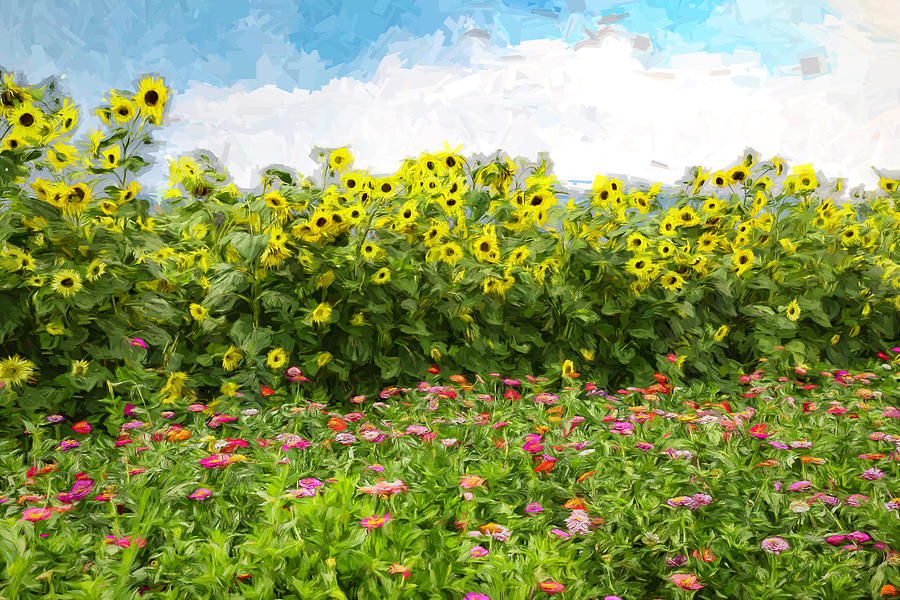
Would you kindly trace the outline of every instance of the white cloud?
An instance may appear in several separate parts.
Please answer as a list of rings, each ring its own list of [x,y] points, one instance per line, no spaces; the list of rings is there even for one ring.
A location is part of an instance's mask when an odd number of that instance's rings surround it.
[[[385,57],[369,82],[348,78],[335,79],[319,90],[286,92],[270,85],[253,90],[194,84],[173,103],[173,125],[159,132],[170,155],[201,148],[219,155],[241,188],[256,188],[262,167],[282,163],[309,175],[316,167],[309,155],[313,146],[351,146],[358,166],[380,173],[393,171],[405,157],[441,149],[445,141],[464,145],[463,154],[502,151],[535,159],[539,152],[549,151],[557,175],[564,180],[592,180],[595,174],[617,174],[674,183],[688,166],[727,167],[750,145],[767,158],[777,153],[795,164],[811,163],[828,176],[873,186],[877,179],[870,167],[899,168],[900,152],[900,93],[895,78],[900,69],[900,44],[869,25],[879,11],[876,0],[865,1],[871,13],[851,22],[828,18],[823,26],[803,26],[805,32],[819,38],[833,66],[829,72],[813,77],[800,75],[826,63],[812,58],[789,73],[772,75],[752,53],[678,55],[668,69],[646,68],[641,61],[643,41],[616,26],[576,49],[554,40],[530,41],[504,52],[489,50],[481,35],[461,36],[459,45],[435,57],[433,35],[421,40],[430,62],[410,65],[395,55]],[[406,41],[403,56],[411,55]]]

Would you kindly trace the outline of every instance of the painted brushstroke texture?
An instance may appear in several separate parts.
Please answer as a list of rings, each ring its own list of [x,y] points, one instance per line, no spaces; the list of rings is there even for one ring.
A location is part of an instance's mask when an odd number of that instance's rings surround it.
[[[813,163],[827,175],[873,186],[876,178],[870,166],[896,167],[900,151],[900,31],[888,0],[669,2],[617,2],[407,1],[286,3],[242,2],[11,2],[0,14],[2,67],[24,72],[33,82],[58,73],[87,114],[111,87],[128,88],[143,73],[160,73],[176,93],[155,166],[145,176],[150,187],[164,185],[166,157],[201,148],[216,153],[242,187],[256,187],[262,167],[276,163],[311,173],[313,146],[351,146],[359,164],[381,173],[395,169],[403,157],[462,143],[464,153],[503,151],[531,158],[548,151],[561,180],[584,182],[598,173],[624,174],[672,183],[691,165],[727,166],[749,145],[766,157],[778,153],[794,163]]]

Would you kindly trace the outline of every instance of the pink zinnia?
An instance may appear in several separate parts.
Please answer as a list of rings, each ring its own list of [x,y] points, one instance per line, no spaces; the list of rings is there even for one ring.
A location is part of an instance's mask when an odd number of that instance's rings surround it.
[[[808,481],[801,481],[791,484],[787,489],[792,492],[801,492],[809,490],[812,485],[812,483]]]
[[[541,503],[534,502],[528,504],[525,509],[525,513],[534,514],[541,513],[543,510]]]
[[[131,338],[127,340],[132,346],[137,346],[145,349],[149,348],[147,344],[143,339],[135,337],[136,338]]]
[[[485,483],[485,479],[477,476],[467,475],[462,477],[459,484],[461,488],[470,489],[481,486]]]
[[[761,544],[762,549],[769,553],[778,554],[789,549],[790,547],[787,541],[779,537],[771,537],[763,540]]]
[[[77,447],[81,444],[74,440],[64,440],[58,445],[62,452],[65,452],[69,450]]]
[[[361,526],[371,531],[372,529],[379,528],[385,525],[390,520],[394,518],[387,512],[385,515],[381,516],[374,515],[363,519],[360,521]]]
[[[486,556],[490,553],[487,549],[480,545],[476,546],[470,550],[470,556],[473,558],[477,558]]]
[[[878,468],[874,467],[864,471],[859,477],[868,480],[875,480],[883,478],[886,474]]]
[[[557,582],[553,581],[545,581],[539,583],[538,586],[541,590],[551,595],[564,592],[565,590],[565,586]]]
[[[52,508],[46,508],[32,507],[24,510],[22,518],[19,520],[24,520],[32,522],[49,519],[52,515],[54,511]]]
[[[464,600],[491,600],[490,597],[483,593],[469,592],[464,598]]]
[[[210,497],[214,493],[210,490],[205,488],[199,488],[187,497],[196,500],[202,500]]]
[[[76,423],[72,426],[74,432],[84,434],[89,433],[92,429],[91,425],[85,421],[81,421]]]
[[[670,581],[680,588],[686,590],[697,590],[704,587],[699,581],[696,575],[690,574],[674,574],[670,577]]]
[[[204,468],[224,468],[230,464],[229,457],[223,454],[214,454],[199,461]]]

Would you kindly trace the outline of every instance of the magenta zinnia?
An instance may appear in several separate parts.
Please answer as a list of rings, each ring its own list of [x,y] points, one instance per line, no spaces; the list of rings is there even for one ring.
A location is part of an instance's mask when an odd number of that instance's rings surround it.
[[[199,488],[187,497],[196,500],[202,500],[210,497],[214,493],[210,490],[205,488]]]
[[[361,520],[361,526],[371,531],[373,529],[378,528],[384,526],[387,522],[393,518],[389,513],[382,516],[374,515],[370,517],[365,518]]]

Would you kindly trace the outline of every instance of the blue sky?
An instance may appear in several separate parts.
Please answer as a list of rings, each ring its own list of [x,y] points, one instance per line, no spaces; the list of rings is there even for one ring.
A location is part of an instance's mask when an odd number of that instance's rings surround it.
[[[832,166],[842,166],[837,150],[871,149],[846,174],[863,179],[869,163],[900,154],[890,135],[898,127],[889,107],[900,105],[896,83],[900,30],[890,25],[892,0],[563,0],[476,0],[217,1],[5,0],[0,16],[0,67],[22,73],[32,82],[64,73],[63,87],[88,114],[110,88],[130,89],[143,74],[160,74],[174,91],[170,125],[159,133],[166,155],[202,148],[244,163],[252,156],[282,164],[310,165],[294,157],[310,152],[303,145],[347,145],[381,168],[402,158],[414,146],[372,141],[396,134],[398,126],[417,133],[408,140],[431,150],[442,136],[469,149],[504,149],[532,157],[547,150],[570,179],[589,179],[606,164],[614,172],[675,181],[685,165],[739,156],[747,144],[805,159],[806,153],[832,152]],[[467,114],[450,123],[436,123],[449,107]],[[772,113],[770,122],[753,121],[754,105]],[[233,172],[250,181],[250,166],[228,163]],[[658,103],[629,102],[631,88]],[[249,144],[265,145],[264,151],[236,150]],[[587,152],[597,156],[598,167],[584,159]],[[605,98],[608,86],[616,85],[615,97]]]

